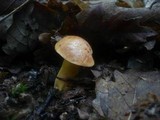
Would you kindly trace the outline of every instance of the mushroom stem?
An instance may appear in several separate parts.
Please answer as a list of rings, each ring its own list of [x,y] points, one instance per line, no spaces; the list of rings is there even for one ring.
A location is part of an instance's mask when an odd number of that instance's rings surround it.
[[[58,89],[59,91],[63,91],[68,90],[71,86],[71,84],[66,81],[69,79],[75,77],[78,73],[80,66],[76,65],[71,63],[66,60],[64,60],[62,65],[60,69],[56,79],[55,78],[54,88]],[[58,79],[61,78],[62,78],[62,80]]]

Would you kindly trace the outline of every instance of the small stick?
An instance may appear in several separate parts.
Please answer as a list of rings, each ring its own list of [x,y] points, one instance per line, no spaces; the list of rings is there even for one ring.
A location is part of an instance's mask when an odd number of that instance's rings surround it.
[[[136,91],[135,89],[133,101],[132,103],[134,104],[136,101]],[[127,120],[131,120],[132,114],[132,112],[130,112],[130,113]]]

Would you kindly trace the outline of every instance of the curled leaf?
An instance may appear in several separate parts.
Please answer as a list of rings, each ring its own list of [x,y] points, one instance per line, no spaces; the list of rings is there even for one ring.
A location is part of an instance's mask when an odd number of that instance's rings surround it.
[[[89,6],[86,2],[85,4],[82,0],[71,0],[71,2],[75,3],[77,5],[82,9],[80,10],[87,10],[85,9],[89,8]]]

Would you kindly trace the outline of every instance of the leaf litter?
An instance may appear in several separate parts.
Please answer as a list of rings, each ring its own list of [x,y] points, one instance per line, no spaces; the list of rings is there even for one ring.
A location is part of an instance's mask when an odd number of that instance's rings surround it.
[[[1,49],[0,54],[0,62],[1,66],[0,73],[0,119],[13,119],[40,120],[44,119],[67,120],[102,120],[106,119],[111,120],[156,120],[160,119],[159,108],[159,81],[160,75],[159,70],[160,66],[159,59],[159,41],[160,25],[159,18],[160,14],[159,9],[160,2],[157,0],[136,0],[132,1],[128,0],[89,0],[83,1],[79,0],[63,1],[56,0],[42,1],[31,1],[10,15],[15,8],[21,5],[24,1],[12,1],[8,0],[5,4],[1,5],[0,13],[1,17],[8,16],[4,20],[0,22]],[[55,52],[53,47],[60,37],[71,34],[81,36],[88,40],[92,47],[94,52],[94,56],[96,63],[93,68],[83,68],[75,79],[68,80],[73,84],[75,84],[74,88],[65,92],[59,92],[53,88],[55,78],[62,61],[60,57]]]

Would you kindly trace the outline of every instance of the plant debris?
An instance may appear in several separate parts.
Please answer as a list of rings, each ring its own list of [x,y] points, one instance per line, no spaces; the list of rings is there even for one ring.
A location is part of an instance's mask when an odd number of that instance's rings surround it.
[[[113,120],[160,120],[160,94],[159,90],[160,84],[160,41],[160,4],[159,0],[25,0],[7,0],[1,1],[0,10],[0,44],[1,48],[0,53],[0,119],[5,120],[51,120]],[[82,67],[74,78],[67,78],[67,82],[74,86],[66,91],[60,91],[54,88],[55,80],[62,63],[62,59],[55,51],[54,47],[59,40],[69,35],[79,36],[83,38],[90,44],[93,49],[93,56],[96,64],[90,68]],[[64,78],[59,79],[64,81]]]

